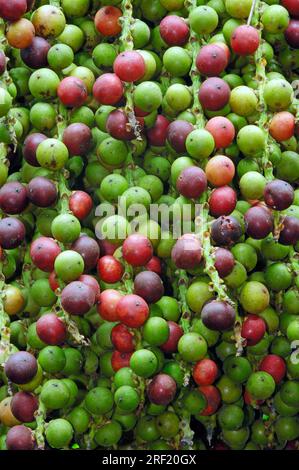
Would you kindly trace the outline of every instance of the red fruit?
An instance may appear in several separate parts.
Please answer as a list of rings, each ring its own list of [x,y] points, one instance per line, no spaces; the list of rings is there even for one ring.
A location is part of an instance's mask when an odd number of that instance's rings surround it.
[[[182,269],[194,269],[198,267],[202,259],[202,248],[201,243],[197,236],[193,234],[186,234],[179,238],[172,249],[171,257],[177,268]]]
[[[258,30],[252,26],[248,25],[241,25],[235,29],[231,38],[231,46],[233,50],[236,54],[244,56],[253,54],[259,47],[260,39]]]
[[[169,354],[177,352],[177,347],[179,340],[184,333],[182,328],[176,323],[172,321],[168,321],[169,332],[169,336],[167,341],[159,347],[165,353]]]
[[[220,405],[221,401],[221,396],[219,391],[215,386],[211,385],[203,385],[199,387],[199,391],[204,395],[207,401],[207,405],[205,409],[199,414],[202,416],[210,416],[214,414],[216,412]]]
[[[23,155],[26,161],[32,166],[38,167],[40,166],[36,158],[36,152],[37,148],[41,142],[47,139],[47,136],[43,134],[39,133],[33,133],[28,135],[24,141],[23,146]]]
[[[111,340],[113,345],[119,352],[128,353],[133,352],[135,348],[134,341],[134,336],[126,326],[122,324],[117,324],[119,325],[114,326],[111,332]]]
[[[122,248],[122,252],[124,260],[131,265],[135,267],[145,266],[153,256],[153,249],[152,245],[150,241],[146,236],[136,233],[128,236],[124,242]]]
[[[231,273],[233,269],[235,264],[235,260],[233,255],[232,254],[228,249],[222,248],[217,248],[216,252],[215,253],[215,262],[214,264],[217,271],[220,277],[223,278],[227,276]]]
[[[98,102],[104,105],[113,105],[117,103],[122,98],[124,91],[123,85],[121,81],[116,74],[112,73],[105,73],[98,78],[94,84],[93,89],[93,95]]]
[[[205,169],[208,181],[214,186],[218,187],[223,186],[230,184],[235,174],[235,168],[234,164],[230,158],[220,155],[211,158],[208,162]]]
[[[258,406],[262,405],[264,402],[264,400],[254,400],[246,389],[245,389],[243,397],[244,397],[244,401],[246,405],[250,405],[255,407]]]
[[[96,29],[101,35],[106,36],[115,36],[119,34],[122,29],[118,19],[122,16],[122,12],[119,8],[112,6],[106,6],[100,9],[99,9],[96,15],[94,20]]]
[[[58,86],[57,93],[61,103],[68,107],[78,107],[84,104],[88,96],[87,90],[86,86],[82,80],[76,77],[70,76],[63,79]]]
[[[270,124],[269,131],[271,135],[275,140],[279,142],[284,141],[290,139],[294,135],[295,131],[295,119],[294,115],[287,111],[283,111],[275,114],[272,119]]]
[[[113,67],[114,73],[123,81],[129,82],[133,82],[137,81],[141,79],[145,73],[146,69],[145,62],[142,56],[136,51],[124,51],[117,56],[114,62]]]
[[[57,276],[55,271],[52,271],[49,277],[49,283],[50,287],[54,293],[59,287],[60,287]]]
[[[120,261],[113,257],[114,256],[106,255],[99,259],[97,266],[97,270],[98,272],[99,278],[105,282],[110,283],[115,283],[121,280],[122,276],[123,276],[124,270],[123,266]]]
[[[178,178],[176,183],[176,187],[179,193],[184,196],[191,199],[197,199],[206,191],[207,187],[207,178],[205,173],[202,169],[195,166],[190,166],[192,167],[185,168],[180,174]]]
[[[165,145],[167,136],[167,130],[170,123],[171,122],[162,115],[158,115],[156,120],[154,126],[147,130],[147,136],[149,144],[153,146],[162,147]]]
[[[243,323],[241,332],[241,336],[246,340],[248,346],[253,346],[257,344],[263,337],[266,331],[266,325],[264,320],[260,317],[252,314],[247,317]]]
[[[48,207],[55,203],[57,196],[57,192],[56,185],[52,181],[47,178],[41,176],[37,176],[30,181],[27,188],[28,196],[29,200],[38,207]]]
[[[147,388],[147,394],[149,399],[151,403],[158,405],[162,405],[166,406],[173,401],[176,393],[176,383],[174,379],[170,376],[162,373],[157,375],[152,379]]]
[[[136,137],[131,127],[128,118],[124,111],[119,109],[116,109],[109,114],[106,124],[106,128],[108,133],[113,137],[120,140],[126,140],[124,141],[132,140]]]
[[[3,51],[1,49],[0,54],[0,75],[1,75],[5,72],[6,68],[6,64],[7,60],[5,55]]]
[[[96,298],[99,296],[100,292],[100,287],[98,282],[93,276],[86,274],[82,274],[77,280],[87,285],[92,288],[95,294]]]
[[[299,48],[299,20],[291,19],[287,28],[284,33],[285,35],[286,40],[289,45],[294,48],[297,49]]]
[[[191,133],[194,128],[192,124],[189,122],[181,120],[175,120],[168,125],[167,132],[167,139],[172,148],[178,153],[182,153],[186,152],[186,147],[185,143],[188,135]]]
[[[148,304],[157,303],[164,294],[164,288],[163,283],[159,275],[152,271],[140,271],[136,276],[134,280],[134,294],[138,295],[144,299]]]
[[[159,275],[163,274],[162,273],[162,266],[161,261],[157,256],[153,256],[145,266],[146,270],[148,270],[154,272]]]
[[[74,192],[73,192],[69,199],[69,207],[72,212],[79,220],[83,220],[84,219],[89,215],[91,211],[93,206],[93,202],[91,197],[84,191],[79,190]]]
[[[227,186],[223,186],[215,189],[211,194],[209,201],[209,208],[210,212],[214,217],[218,217],[224,215],[229,215],[235,209],[237,201],[237,196],[235,191],[231,187]]]
[[[281,211],[286,209],[291,206],[294,200],[294,190],[292,186],[287,182],[279,179],[275,179],[267,183],[264,190],[264,199],[266,204],[270,207],[276,210]]]
[[[188,40],[190,31],[188,26],[184,20],[184,19],[178,16],[174,15],[167,15],[161,22],[159,28],[162,39],[170,46],[183,46]]]
[[[208,121],[205,128],[211,133],[214,139],[216,148],[219,149],[228,147],[233,142],[235,135],[235,129],[233,124],[227,118],[220,116],[216,116]]]
[[[8,21],[16,21],[20,19],[25,13],[27,9],[27,1],[25,0],[0,0],[0,16],[3,20]]]
[[[94,239],[90,237],[85,234],[83,234],[72,244],[71,249],[79,253],[82,257],[84,261],[84,272],[88,272],[94,268],[97,264],[98,259],[100,254],[99,244]]]
[[[54,263],[56,258],[61,252],[61,250],[57,243],[54,239],[47,237],[40,237],[32,242],[30,250],[30,255],[33,263],[37,267],[43,271],[50,272],[54,271]]]
[[[216,364],[213,360],[209,359],[202,359],[202,360],[196,363],[193,369],[193,377],[197,385],[203,386],[212,385],[216,379],[218,374],[218,368]]]
[[[53,346],[61,344],[65,341],[67,332],[65,324],[57,315],[53,313],[49,313],[44,315],[38,319],[36,326],[36,330],[37,334],[41,340],[45,343],[49,345],[53,345]]]
[[[119,320],[127,326],[131,328],[138,328],[142,326],[148,318],[149,314],[149,308],[147,304],[144,299],[137,295],[133,294],[129,294],[122,297],[119,301],[116,308],[117,315]]]
[[[202,105],[206,110],[211,111],[217,111],[221,109],[228,104],[230,97],[230,87],[225,81],[220,78],[216,77],[211,77],[204,81],[199,90],[199,99]]]
[[[62,291],[61,298],[61,304],[64,310],[71,315],[83,315],[89,311],[95,303],[95,299],[96,295],[94,289],[87,284],[79,281],[73,281],[66,286]]]
[[[299,0],[282,0],[281,3],[289,12],[292,17],[298,18],[299,16]]]
[[[132,352],[127,353],[123,352],[119,352],[117,350],[113,352],[111,359],[111,364],[114,371],[116,372],[122,368],[127,367],[129,367],[130,363],[130,359],[132,355]]]
[[[112,243],[105,239],[103,240],[99,240],[98,242],[100,247],[100,251],[102,255],[113,255],[119,245]]]
[[[200,73],[207,76],[217,76],[223,72],[226,67],[228,63],[227,54],[225,50],[216,44],[209,44],[202,47],[199,52],[196,59],[196,66]]]
[[[295,245],[299,240],[299,221],[297,217],[293,217],[287,216],[283,218],[283,227],[280,233],[279,239],[279,243],[283,244],[284,245]]]
[[[119,302],[124,296],[118,291],[113,289],[107,289],[101,293],[97,301],[97,308],[98,312],[103,319],[107,321],[115,322],[120,320],[117,310],[117,306]]]
[[[273,378],[276,384],[280,383],[283,379],[285,377],[286,371],[286,364],[283,358],[277,355],[272,354],[268,354],[270,355],[265,356],[261,362],[259,368],[260,371],[263,371],[269,373]]]
[[[247,235],[255,239],[263,239],[273,231],[274,223],[273,216],[270,210],[263,206],[253,206],[246,212],[244,217],[245,219],[246,231]]]
[[[9,429],[7,434],[6,441],[7,450],[15,451],[26,450],[26,451],[34,449],[35,442],[34,438],[33,431],[27,427],[23,425],[16,425]]]
[[[33,422],[35,418],[34,414],[38,407],[38,398],[32,394],[24,391],[19,391],[13,396],[11,401],[10,406],[12,413],[16,419],[22,422],[26,423]]]
[[[84,156],[89,152],[92,142],[92,136],[90,128],[86,125],[82,123],[72,123],[64,130],[62,139],[64,144],[66,145],[71,156],[79,155]]]
[[[2,211],[8,214],[20,214],[26,207],[28,203],[28,196],[26,187],[22,184],[17,181],[12,181],[4,184],[0,190],[0,207]]]

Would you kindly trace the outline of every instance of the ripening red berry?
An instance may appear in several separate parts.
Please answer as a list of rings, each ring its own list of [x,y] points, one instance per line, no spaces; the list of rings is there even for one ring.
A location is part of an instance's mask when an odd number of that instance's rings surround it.
[[[57,256],[61,253],[61,249],[55,240],[51,238],[47,237],[40,237],[32,242],[30,250],[30,255],[33,263],[37,267],[43,271],[50,272],[54,271],[54,263]]]
[[[210,212],[214,217],[218,217],[224,215],[228,215],[232,213],[236,206],[237,200],[237,196],[235,191],[229,186],[224,186],[214,189],[212,192],[209,201],[209,208]]]
[[[213,76],[217,76],[221,74],[224,70],[228,64],[227,55],[226,51],[217,44],[209,44],[202,47],[199,52],[196,59],[196,66],[200,73],[209,77]]]
[[[286,364],[283,358],[277,355],[273,354],[268,354],[268,355],[264,357],[260,364],[259,369],[261,371],[263,371],[269,373],[273,378],[276,384],[280,383],[283,379],[286,373]]]
[[[113,105],[117,103],[122,98],[124,91],[123,85],[121,81],[117,75],[113,73],[105,73],[98,78],[94,84],[93,89],[93,95],[96,100],[101,104],[106,105]]]
[[[257,344],[263,337],[266,331],[266,325],[264,320],[260,317],[256,315],[250,314],[244,321],[242,326],[241,335],[246,341],[248,346],[253,346]]]
[[[295,18],[299,18],[299,0],[282,0],[281,3],[289,12],[291,16]]]
[[[129,82],[133,82],[137,81],[141,79],[145,73],[146,69],[145,62],[142,56],[136,51],[124,51],[117,56],[114,62],[113,68],[115,73],[122,81]]]
[[[149,239],[143,235],[137,233],[135,234],[129,235],[123,244],[122,249],[123,258],[124,258],[126,262],[135,267],[141,266],[145,266],[153,256],[153,248],[151,243]]]
[[[3,20],[8,21],[16,21],[20,19],[25,13],[27,9],[27,1],[25,0],[0,0],[0,16]]]
[[[122,16],[122,11],[118,8],[114,6],[105,6],[100,8],[96,14],[94,20],[96,29],[101,35],[106,36],[115,36],[119,34],[122,29],[118,19]]]
[[[252,26],[248,25],[241,25],[236,28],[233,33],[231,39],[231,46],[234,52],[239,55],[250,55],[254,53],[258,49],[260,41],[259,33],[257,29]]]
[[[206,110],[211,111],[216,111],[220,110],[228,104],[230,97],[230,93],[231,93],[229,85],[222,79],[217,77],[211,77],[204,81],[200,87],[199,92],[199,99],[202,105]]]
[[[235,135],[235,129],[233,124],[226,118],[222,116],[216,116],[208,121],[205,127],[205,129],[211,133],[213,137],[215,142],[215,146],[217,149],[224,148],[228,147],[233,142]]]
[[[299,20],[293,19],[291,19],[289,24],[286,30],[285,31],[285,37],[288,44],[295,49],[299,49]]]
[[[142,326],[148,318],[149,314],[149,309],[148,305],[143,298],[137,295],[133,294],[129,294],[122,297],[119,301],[116,307],[116,312],[119,320],[127,326],[131,328],[138,328]]]
[[[82,274],[78,279],[78,281],[89,286],[94,292],[97,300],[99,295],[100,295],[100,287],[98,281],[93,276],[86,274]]]
[[[69,207],[74,216],[81,220],[85,219],[90,213],[92,209],[93,205],[93,202],[91,197],[85,191],[77,190],[72,193],[69,199]]]
[[[122,368],[131,366],[130,365],[130,359],[132,355],[132,352],[124,353],[126,352],[120,352],[116,350],[115,350],[112,355],[111,360],[111,364],[114,371],[116,372]]]
[[[107,283],[115,283],[121,280],[122,276],[123,276],[124,270],[123,266],[120,261],[113,257],[109,255],[105,255],[98,260],[97,268],[99,279]]]
[[[120,320],[117,310],[117,306],[119,302],[123,296],[119,291],[112,289],[105,289],[100,295],[97,300],[97,310],[101,317],[102,318],[107,321],[115,322]]]
[[[145,266],[146,270],[154,272],[159,275],[163,274],[162,273],[162,265],[161,261],[157,256],[153,256]]]
[[[184,333],[183,330],[180,325],[172,321],[168,321],[169,332],[169,336],[166,342],[161,345],[160,348],[164,353],[171,354],[177,352],[177,348],[179,340]]]
[[[153,146],[159,147],[163,147],[165,145],[167,136],[167,130],[170,123],[171,122],[162,115],[158,115],[156,120],[154,126],[147,130],[146,132],[149,144]]]
[[[132,332],[128,329],[128,327],[121,323],[115,326],[114,326],[111,332],[111,340],[114,347],[120,352],[122,352],[126,353],[133,352],[135,348],[134,340],[134,336]]]
[[[294,135],[295,131],[295,119],[294,115],[287,111],[281,111],[283,112],[276,113],[273,117],[270,124],[269,131],[271,135],[275,140],[279,142],[284,141],[290,139]]]
[[[36,330],[37,334],[41,340],[45,343],[49,345],[59,345],[65,341],[67,332],[65,323],[57,315],[53,313],[49,313],[44,315],[38,319],[36,326]]]
[[[217,387],[216,387],[212,385],[201,385],[203,386],[199,386],[199,390],[205,397],[207,401],[207,404],[205,408],[200,414],[202,416],[210,416],[214,414],[217,410],[219,408],[221,401],[221,397],[220,392]]]
[[[159,27],[161,38],[170,46],[181,46],[185,45],[188,40],[190,31],[188,26],[184,20],[184,19],[176,15],[169,15],[162,19]]]
[[[193,369],[193,378],[197,385],[212,385],[215,381],[217,377],[218,373],[218,369],[217,365],[213,360],[209,359],[203,359],[198,362],[195,365]]]
[[[84,82],[80,79],[76,77],[70,76],[63,79],[60,83],[57,90],[57,94],[62,104],[68,107],[78,107],[84,104],[87,98],[88,94],[86,86]]]

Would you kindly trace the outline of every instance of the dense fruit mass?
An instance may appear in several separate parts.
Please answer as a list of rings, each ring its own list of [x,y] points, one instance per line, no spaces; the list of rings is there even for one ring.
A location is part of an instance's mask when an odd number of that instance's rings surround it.
[[[0,370],[0,450],[68,449],[233,450],[299,449],[299,377],[298,354],[299,328],[299,89],[299,0],[50,0],[0,0],[0,82]]]

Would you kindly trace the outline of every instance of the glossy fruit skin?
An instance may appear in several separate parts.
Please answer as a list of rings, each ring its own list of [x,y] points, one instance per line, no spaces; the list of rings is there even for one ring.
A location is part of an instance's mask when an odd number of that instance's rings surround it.
[[[218,149],[227,147],[233,142],[235,135],[235,129],[232,123],[227,118],[220,116],[216,116],[208,121],[205,127],[205,129],[209,131],[212,135],[214,139],[215,143],[215,147]]]
[[[63,104],[68,107],[75,107],[82,106],[85,102],[88,95],[86,86],[82,80],[76,77],[65,77],[60,83],[58,87],[57,92],[59,98],[62,103]]]
[[[268,354],[268,355],[264,357],[259,366],[259,370],[269,373],[273,378],[274,379],[276,384],[280,383],[283,379],[286,373],[286,365],[284,359],[279,356],[272,354]]]
[[[259,342],[263,337],[266,331],[266,325],[263,319],[255,315],[251,315],[246,318],[242,325],[241,336],[246,339],[247,346],[253,346]]]
[[[299,226],[298,219],[294,217],[290,217],[288,216],[284,218],[283,223],[283,227],[280,233],[279,242],[280,243],[284,245],[292,245],[296,244],[299,240]]]
[[[273,209],[281,211],[286,209],[293,203],[294,197],[294,191],[291,185],[285,181],[279,180],[273,180],[266,185],[264,192],[264,198],[267,205]]]
[[[24,63],[28,66],[34,69],[37,69],[48,66],[47,56],[48,52],[51,47],[50,43],[45,39],[39,36],[35,36],[32,41],[30,46],[26,48],[21,50],[21,57]]]
[[[273,228],[273,218],[271,212],[267,208],[260,206],[253,206],[245,213],[246,233],[253,238],[258,240],[264,238],[272,232]]]
[[[2,248],[7,249],[12,249],[18,247],[23,241],[25,237],[26,233],[24,224],[19,220],[15,218],[11,217],[6,217],[0,220],[0,244]]]
[[[24,185],[16,181],[17,182],[9,182],[3,185],[0,191],[0,206],[3,211],[8,214],[12,214],[12,215],[21,213],[26,207],[28,203],[27,195],[27,191]]]
[[[220,405],[221,401],[221,396],[219,391],[218,388],[212,385],[203,385],[199,387],[199,391],[204,395],[207,401],[207,404],[205,408],[200,414],[202,416],[210,416],[212,415],[216,412]]]
[[[184,169],[180,174],[178,178],[176,183],[176,187],[180,194],[188,198],[193,199],[199,198],[207,188],[207,179],[204,171],[197,167],[192,166]]]
[[[94,22],[95,20],[95,26],[99,33],[105,36],[115,36],[121,32],[121,26],[117,20],[123,15],[120,9],[113,6],[105,6],[98,10],[95,17]]]
[[[231,328],[234,324],[236,316],[236,313],[233,307],[226,302],[213,300],[205,304],[202,310],[201,315],[202,320],[205,326],[212,330],[221,331],[227,330]]]
[[[1,0],[0,5],[0,17],[4,19],[6,21],[16,21],[20,19],[22,15],[26,12],[27,8],[27,4],[26,0],[15,0],[11,2],[6,2],[5,0]]]
[[[82,156],[86,155],[89,151],[92,143],[92,135],[90,129],[86,124],[80,123],[74,123],[67,126],[63,133],[63,137],[62,138],[63,142],[66,146],[71,156],[78,155]]]
[[[6,439],[6,445],[8,450],[16,451],[17,450],[33,450],[35,442],[32,431],[24,425],[18,425],[14,426],[8,431]]]
[[[34,414],[38,407],[38,398],[32,394],[24,391],[20,391],[15,394],[12,398],[10,406],[11,406],[11,410],[14,416],[21,422],[30,422],[34,421]]]
[[[234,267],[235,261],[234,257],[230,251],[226,249],[222,248],[217,248],[216,252],[215,253],[215,267],[220,277],[223,278],[229,275],[232,271]]]
[[[120,321],[119,316],[117,310],[117,306],[123,295],[119,291],[112,289],[105,289],[100,295],[97,299],[97,309],[101,317],[105,320],[114,322],[115,321]]]
[[[35,32],[34,28],[32,24],[29,20],[23,18],[10,25],[9,24],[6,35],[8,42],[12,47],[20,49],[26,48],[30,46],[32,42]]]
[[[84,272],[88,272],[92,270],[97,264],[100,253],[99,245],[94,239],[84,234],[83,234],[72,244],[71,249],[75,251],[81,255],[83,259],[84,263]]]
[[[99,278],[108,283],[114,283],[120,281],[124,272],[124,269],[121,263],[115,258],[113,256],[105,255],[99,259],[97,265],[97,269]]]
[[[87,193],[83,191],[78,190],[73,192],[69,199],[69,207],[72,213],[80,220],[82,220],[86,218],[90,213],[92,209],[93,204],[92,199]]]
[[[147,130],[146,132],[149,144],[154,146],[161,147],[165,145],[167,136],[167,130],[170,123],[171,122],[162,115],[158,115],[156,120],[154,126]]]
[[[282,0],[282,4],[289,12],[292,17],[299,17],[299,9],[298,11],[299,5],[298,0]]]
[[[134,267],[143,266],[152,258],[153,253],[153,249],[151,243],[148,238],[140,234],[131,234],[124,242],[122,248],[122,253],[124,258],[128,263]]]
[[[134,139],[134,133],[132,129],[128,125],[129,123],[128,118],[124,111],[117,109],[109,114],[106,124],[106,128],[110,135],[116,139],[122,140],[129,141]],[[139,118],[138,121],[139,123]]]
[[[67,333],[65,324],[63,322],[57,315],[53,313],[43,315],[37,322],[36,325],[36,330],[37,334],[41,340],[45,343],[49,345],[58,345],[64,342],[66,338]]]
[[[28,197],[32,203],[39,207],[47,207],[55,203],[57,196],[57,191],[56,187],[54,183],[48,179],[40,176],[41,177],[36,177],[31,180],[28,185],[27,189]]]
[[[193,129],[193,125],[187,121],[179,120],[175,120],[168,125],[167,130],[167,140],[173,149],[177,151],[178,153],[182,153],[186,151],[186,139]]]
[[[134,351],[135,347],[134,340],[134,336],[126,326],[120,323],[120,324],[114,326],[111,331],[111,340],[115,348],[120,352],[129,353]]]
[[[34,241],[31,245],[30,250],[30,255],[33,262],[37,267],[43,271],[50,272],[54,271],[54,263],[56,258],[61,252],[61,250],[57,243],[54,239],[47,237],[40,237]]]
[[[204,81],[199,90],[199,99],[202,105],[206,110],[211,111],[217,111],[221,109],[229,102],[230,94],[230,89],[227,83],[223,80],[219,78],[215,77],[211,77]]]
[[[167,406],[173,399],[176,393],[176,383],[173,378],[168,375],[164,374],[158,374],[152,379],[147,388],[147,394],[149,399],[151,403],[158,405],[163,405]]]
[[[138,274],[135,278],[134,283],[134,294],[138,295],[144,299],[148,303],[156,303],[163,296],[164,292],[164,288],[163,283],[160,277],[156,273],[149,271],[143,271]]]
[[[235,172],[235,167],[233,163],[230,158],[220,155],[211,158],[208,162],[205,169],[208,181],[214,186],[218,187],[230,184],[234,176]]]
[[[223,48],[216,44],[208,44],[210,45],[203,46],[197,56],[196,61],[196,66],[199,72],[204,75],[211,77],[220,75],[220,73],[224,71],[228,63],[226,52]]]
[[[142,56],[138,52],[134,51],[125,51],[118,55],[114,62],[113,67],[114,73],[123,81],[130,82],[134,82],[140,80],[143,76],[145,72],[145,62]]]
[[[130,363],[130,359],[132,355],[131,351],[128,353],[120,352],[116,350],[112,353],[111,361],[111,365],[114,371],[116,372],[121,369],[125,367],[129,367]]]
[[[195,381],[197,385],[202,386],[212,385],[215,381],[217,377],[218,373],[218,368],[216,364],[213,360],[209,359],[202,359],[202,360],[196,363],[193,369],[193,378]]]
[[[33,355],[25,351],[22,351],[12,354],[6,362],[4,368],[6,376],[13,382],[17,384],[23,384],[27,383],[36,375],[37,371],[37,361]]]
[[[172,321],[168,321],[169,333],[169,334],[168,338],[166,342],[159,346],[161,350],[168,354],[176,352],[178,347],[178,343],[180,339],[183,335],[184,333],[182,328],[176,323]]]
[[[257,29],[251,26],[245,25],[241,25],[235,29],[231,38],[231,46],[234,52],[239,55],[244,56],[253,54],[257,50],[259,46],[260,41],[259,37],[259,33]]]
[[[177,267],[181,269],[193,269],[199,266],[202,259],[202,248],[200,240],[195,235],[191,234],[186,234],[179,238],[172,249],[171,253],[171,257]]]
[[[213,190],[209,200],[209,206],[210,212],[214,217],[218,217],[224,215],[229,215],[235,209],[237,201],[237,196],[235,191],[231,187],[227,186],[223,186]]]
[[[95,302],[95,292],[90,286],[85,283],[78,281],[73,281],[64,288],[61,295],[61,302],[62,306],[69,314],[74,315],[83,315],[89,311]]]
[[[127,326],[133,328],[138,328],[143,325],[148,317],[149,313],[149,309],[147,303],[140,296],[133,294],[129,294],[122,297],[119,301],[116,307],[117,317],[118,315],[119,320]]]
[[[170,46],[183,46],[188,41],[189,35],[189,28],[185,21],[181,18],[175,15],[169,15],[164,18],[161,22],[159,26],[160,33],[163,40]]]
[[[121,81],[117,75],[111,73],[107,73],[100,76],[96,81],[93,87],[93,95],[98,102],[104,105],[113,105],[117,103],[123,97],[124,89]]]
[[[294,48],[297,49],[299,48],[299,20],[291,19],[287,28],[284,33],[285,35],[286,40],[289,45]]]
[[[271,135],[275,140],[279,142],[290,139],[294,135],[295,129],[295,120],[293,115],[287,111],[281,111],[283,112],[276,113],[273,117],[270,124],[269,131]]]

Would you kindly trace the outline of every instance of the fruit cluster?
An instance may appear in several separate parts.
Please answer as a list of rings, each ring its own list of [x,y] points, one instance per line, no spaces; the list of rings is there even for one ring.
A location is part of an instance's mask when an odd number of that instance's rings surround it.
[[[49,449],[247,449],[295,449],[299,447],[299,193],[299,100],[299,0],[0,0],[0,341],[0,449],[18,450]]]

